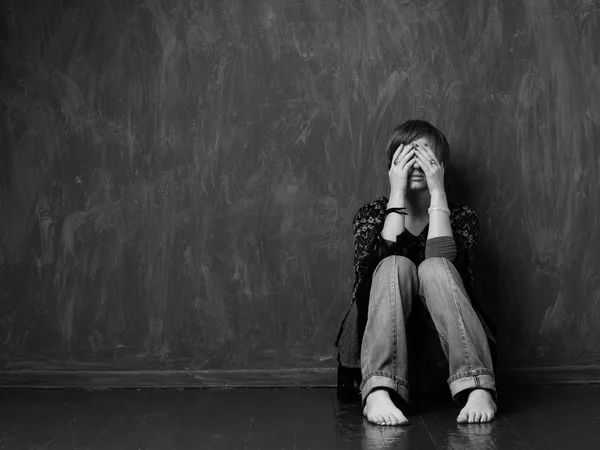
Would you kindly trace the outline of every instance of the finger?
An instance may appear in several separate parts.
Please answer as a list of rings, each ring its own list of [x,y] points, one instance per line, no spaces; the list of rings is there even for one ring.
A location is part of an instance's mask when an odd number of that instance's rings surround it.
[[[430,173],[432,169],[430,162],[429,161],[429,160],[424,157],[423,154],[417,151],[415,154],[420,167],[425,171],[423,172]]]
[[[410,145],[406,145],[402,151],[393,161],[393,165],[397,168],[402,168],[405,160],[408,156],[409,158],[412,153],[414,153],[414,148]]]
[[[402,155],[409,150],[411,146],[407,144],[400,144],[397,148],[392,159],[392,163],[393,162],[402,158]]]
[[[399,156],[399,158],[403,158],[407,154],[414,150],[414,144],[408,144],[404,145],[404,148],[402,152]]]
[[[403,156],[398,165],[401,171],[406,169],[410,164],[414,162],[415,149],[411,149],[407,154]]]
[[[417,152],[418,157],[420,157],[423,161],[427,163],[428,167],[429,167],[433,169],[436,164],[440,165],[439,164],[436,157],[431,152],[427,152],[421,147],[420,147]]]
[[[435,163],[439,164],[438,158],[437,157],[435,153],[429,146],[422,146],[424,147],[420,147],[420,148],[427,159],[429,160],[433,159],[435,162]]]
[[[392,162],[394,162],[399,156],[402,152],[404,147],[406,147],[402,144],[400,144],[396,149],[394,153],[392,158]]]

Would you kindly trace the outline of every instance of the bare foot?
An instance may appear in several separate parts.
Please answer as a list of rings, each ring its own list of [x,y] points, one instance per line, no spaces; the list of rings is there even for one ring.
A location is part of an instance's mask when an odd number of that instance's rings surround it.
[[[369,394],[366,400],[366,404],[363,411],[363,414],[370,422],[381,425],[408,425],[409,421],[399,409],[394,404],[390,397],[389,392],[385,389],[376,389]]]
[[[490,393],[483,389],[476,389],[470,392],[467,402],[465,406],[458,415],[457,420],[458,423],[481,423],[490,422],[494,419],[497,408],[495,403]]]

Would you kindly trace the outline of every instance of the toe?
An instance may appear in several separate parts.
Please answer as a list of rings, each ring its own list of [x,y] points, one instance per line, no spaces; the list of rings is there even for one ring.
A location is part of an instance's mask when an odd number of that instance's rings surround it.
[[[381,415],[377,415],[377,424],[379,425],[383,425],[385,424],[385,420],[383,416]]]
[[[401,415],[397,415],[394,417],[394,421],[399,425],[405,425],[409,424],[409,421],[405,416]]]
[[[481,422],[482,417],[482,413],[480,412],[476,412],[474,419],[474,422],[477,423]]]
[[[469,417],[468,421],[469,423],[473,423],[475,422],[475,418],[476,414],[473,410],[473,412],[470,412],[468,416]]]
[[[480,422],[483,423],[488,422],[488,414],[485,412],[481,413],[481,415]]]
[[[457,422],[460,423],[467,423],[468,419],[467,413],[463,410],[462,409],[457,418]]]

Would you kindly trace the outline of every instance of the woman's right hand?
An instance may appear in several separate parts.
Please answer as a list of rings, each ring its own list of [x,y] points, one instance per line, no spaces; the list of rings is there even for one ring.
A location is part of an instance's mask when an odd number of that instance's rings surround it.
[[[399,198],[403,199],[406,194],[410,169],[413,164],[413,160],[415,153],[414,144],[405,145],[401,144],[396,150],[392,159],[392,163],[389,171],[389,175],[391,190],[390,198]]]

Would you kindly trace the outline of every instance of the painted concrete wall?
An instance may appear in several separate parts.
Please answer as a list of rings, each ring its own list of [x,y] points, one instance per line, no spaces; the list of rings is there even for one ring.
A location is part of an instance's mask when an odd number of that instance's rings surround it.
[[[2,5],[0,111],[0,368],[260,368],[329,367],[335,364],[334,334],[349,301],[352,278],[352,216],[360,205],[388,192],[384,148],[391,127],[408,118],[426,118],[445,131],[452,145],[451,194],[477,211],[483,228],[475,268],[477,291],[487,312],[494,316],[500,332],[500,362],[507,366],[600,364],[600,236],[599,223],[600,53],[600,5],[597,1],[405,0],[255,0],[192,1],[188,0],[74,1],[10,0]]]

